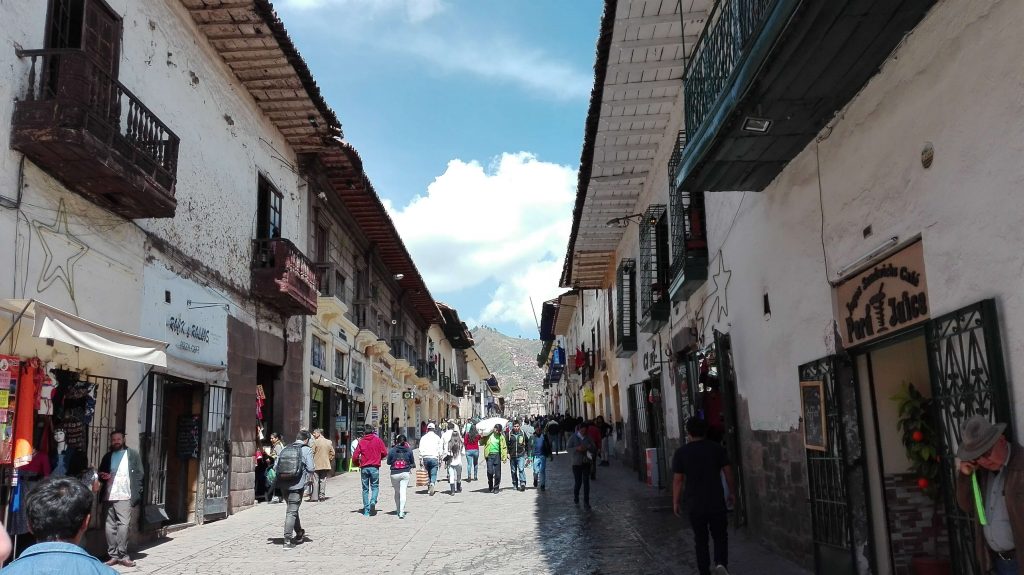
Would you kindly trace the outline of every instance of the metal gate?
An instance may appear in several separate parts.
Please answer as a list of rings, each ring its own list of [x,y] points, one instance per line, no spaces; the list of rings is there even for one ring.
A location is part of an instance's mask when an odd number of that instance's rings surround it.
[[[90,463],[97,465],[109,448],[110,433],[118,429],[123,432],[125,424],[125,411],[127,387],[127,380],[99,376],[87,375],[79,378],[92,386],[92,394],[95,399],[94,413],[88,424],[86,439],[85,452]],[[102,506],[97,501],[89,526],[96,528],[103,528],[103,515],[100,511]]]
[[[206,388],[204,396],[205,425],[202,430],[202,452],[200,462],[201,497],[197,497],[197,514],[201,521],[223,517],[228,514],[228,504],[230,489],[230,458],[231,454],[230,431],[231,389],[224,387],[211,385]]]
[[[646,481],[646,467],[643,463],[642,449],[646,446],[645,438],[648,431],[648,423],[644,387],[644,383],[637,383],[629,386],[629,391],[628,395],[630,416],[630,442],[634,468],[638,473],[639,481]]]
[[[146,473],[144,497],[145,503],[141,520],[144,529],[158,526],[168,519],[165,509],[165,493],[167,474],[163,429],[164,409],[164,393],[165,385],[161,375],[150,373],[147,392],[148,401],[146,423],[141,440],[141,451]]]
[[[981,415],[1007,425],[1007,436],[1012,437],[1009,403],[995,301],[988,299],[930,321],[926,330],[933,400],[938,424],[941,429],[941,458],[943,462],[953,462],[959,444],[962,424],[973,415]],[[940,465],[943,492],[954,572],[963,575],[982,575],[974,554],[973,521],[956,503],[956,472],[952,464]]]
[[[870,535],[870,519],[859,399],[852,364],[848,356],[830,356],[799,367],[799,381],[804,382],[822,382],[826,446],[824,451],[806,450],[816,572],[840,575],[872,573],[873,551]]]

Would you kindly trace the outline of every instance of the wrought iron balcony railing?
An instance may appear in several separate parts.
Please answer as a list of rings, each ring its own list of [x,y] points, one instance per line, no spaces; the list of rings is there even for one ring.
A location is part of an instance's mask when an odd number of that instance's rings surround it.
[[[716,3],[695,46],[684,76],[685,104],[684,108],[686,130],[692,136],[697,134],[719,97],[730,84],[733,72],[748,46],[748,41],[759,32],[771,10],[779,0],[722,0]]]
[[[12,130],[12,147],[20,150],[70,188],[94,202],[128,218],[155,217],[173,217],[176,205],[174,193],[180,139],[136,96],[86,53],[78,49],[17,50],[18,57],[29,59],[29,73],[26,93],[16,105]]]
[[[676,143],[667,165],[669,180],[670,184],[676,181],[681,164],[683,152],[687,139],[685,130],[680,130],[677,135]]]
[[[313,264],[292,242],[283,238],[253,239],[252,288],[255,295],[265,299],[287,315],[311,315],[317,312],[317,274]]]

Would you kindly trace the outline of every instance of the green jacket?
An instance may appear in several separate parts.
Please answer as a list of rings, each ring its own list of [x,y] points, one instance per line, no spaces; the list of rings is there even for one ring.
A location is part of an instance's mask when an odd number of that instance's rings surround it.
[[[506,440],[503,434],[496,434],[499,439],[501,461],[506,462],[508,459],[508,449]],[[483,438],[483,444],[484,456],[492,454],[491,444],[491,440],[496,433],[493,432],[485,438]]]

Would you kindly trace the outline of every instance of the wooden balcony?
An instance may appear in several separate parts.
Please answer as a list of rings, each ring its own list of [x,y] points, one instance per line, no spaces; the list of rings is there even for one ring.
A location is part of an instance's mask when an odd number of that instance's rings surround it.
[[[176,205],[174,193],[179,143],[178,137],[151,112],[140,100],[82,51],[75,49],[55,50],[18,50],[16,55],[29,60],[28,89],[23,98],[16,102],[12,124],[11,147],[24,153],[30,160],[74,192],[128,219],[174,217]]]
[[[317,275],[313,263],[287,239],[276,238],[253,240],[252,282],[253,295],[264,300],[286,315],[314,315],[317,311]]]

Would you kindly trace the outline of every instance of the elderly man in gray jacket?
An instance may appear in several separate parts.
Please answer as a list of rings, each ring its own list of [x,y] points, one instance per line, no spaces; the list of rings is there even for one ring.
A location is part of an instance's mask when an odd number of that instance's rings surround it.
[[[294,548],[296,542],[303,542],[305,531],[301,526],[299,511],[305,488],[315,470],[312,450],[309,445],[311,436],[310,431],[302,430],[297,433],[296,441],[282,450],[275,463],[275,468],[278,478],[277,483],[286,493],[286,514],[284,528],[284,549],[288,550]]]

